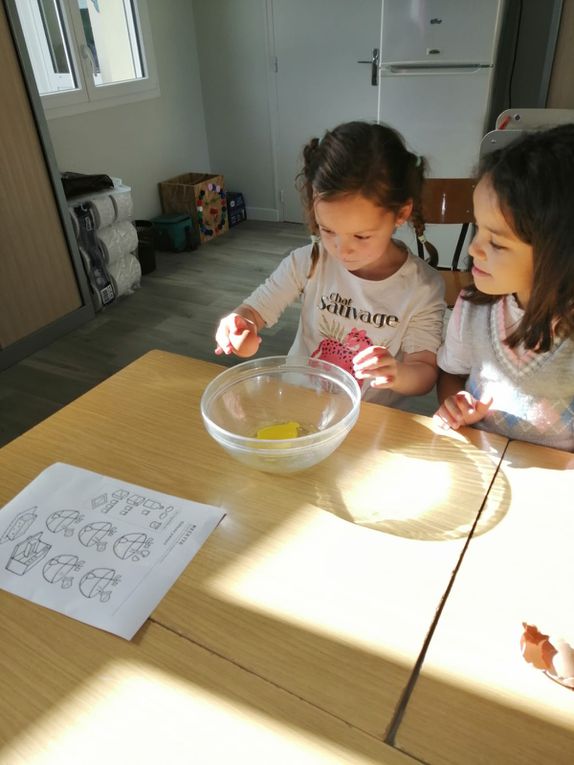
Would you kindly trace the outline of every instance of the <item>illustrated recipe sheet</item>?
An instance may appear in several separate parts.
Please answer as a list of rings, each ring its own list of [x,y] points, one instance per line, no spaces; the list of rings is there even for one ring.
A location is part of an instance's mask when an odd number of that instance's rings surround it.
[[[221,509],[172,496],[62,463],[56,463],[45,470],[0,511],[0,588],[91,625],[131,639],[224,516]]]

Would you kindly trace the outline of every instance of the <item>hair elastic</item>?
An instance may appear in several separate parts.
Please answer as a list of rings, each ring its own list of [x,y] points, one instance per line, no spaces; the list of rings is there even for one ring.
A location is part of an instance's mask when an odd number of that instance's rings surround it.
[[[312,235],[310,236],[311,242],[314,246],[315,244],[319,245],[321,241],[321,239],[320,237],[315,235]]]
[[[419,242],[422,244],[424,244],[427,242],[426,238],[424,234],[421,234],[421,235],[417,237]]]
[[[422,163],[422,156],[420,155],[414,155],[416,156],[415,167],[419,168]]]

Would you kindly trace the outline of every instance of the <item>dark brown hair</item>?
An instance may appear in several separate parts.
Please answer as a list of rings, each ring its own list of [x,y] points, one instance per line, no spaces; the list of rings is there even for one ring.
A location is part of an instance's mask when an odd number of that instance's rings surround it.
[[[571,337],[574,333],[574,124],[569,124],[542,131],[536,131],[523,135],[506,147],[484,156],[479,164],[478,179],[485,178],[489,181],[497,196],[500,209],[507,223],[520,240],[533,247],[533,280],[532,291],[519,326],[505,340],[512,349],[522,342],[525,348],[540,352],[549,351],[556,337]],[[462,297],[473,304],[489,304],[501,299],[501,295],[486,295],[472,285]]]
[[[422,237],[432,266],[438,263],[438,255],[436,249],[424,239],[425,224],[422,212],[422,189],[426,165],[424,158],[416,155],[408,150],[401,135],[394,129],[384,124],[355,121],[342,124],[325,134],[321,140],[314,138],[303,148],[303,169],[299,176],[305,211],[311,233],[317,236],[319,232],[314,213],[314,201],[318,198],[327,200],[350,194],[359,194],[383,208],[396,212],[412,200],[413,209],[409,219],[418,237]],[[314,271],[319,257],[319,246],[315,243],[312,248],[310,277]]]

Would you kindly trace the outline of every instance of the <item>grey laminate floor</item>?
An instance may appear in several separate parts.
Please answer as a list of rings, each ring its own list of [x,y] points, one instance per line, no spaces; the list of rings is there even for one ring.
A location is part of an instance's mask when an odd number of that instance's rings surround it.
[[[141,288],[96,315],[95,319],[0,373],[0,446],[5,444],[151,349],[160,349],[226,364],[237,363],[238,358],[214,356],[214,332],[219,318],[234,307],[257,286],[290,250],[309,241],[303,225],[246,221],[196,251],[181,253],[157,253],[157,270],[143,277]],[[263,331],[264,341],[261,350],[266,355],[287,353],[294,335],[298,318],[298,309],[294,306],[287,310],[276,327]],[[434,411],[433,394],[418,400],[414,407],[425,414]]]

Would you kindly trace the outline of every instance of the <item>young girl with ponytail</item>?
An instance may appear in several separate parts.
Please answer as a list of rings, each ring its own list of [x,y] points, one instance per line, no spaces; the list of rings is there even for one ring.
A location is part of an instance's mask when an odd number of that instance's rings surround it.
[[[424,394],[431,390],[437,379],[436,351],[440,345],[444,310],[443,283],[439,273],[408,249],[403,243],[392,238],[396,228],[408,221],[425,245],[432,263],[437,253],[425,240],[421,204],[425,159],[408,151],[400,134],[386,125],[352,121],[327,132],[321,140],[314,138],[303,148],[304,166],[300,175],[304,203],[311,232],[311,244],[291,252],[261,286],[218,324],[215,354],[253,355],[261,344],[260,329],[274,325],[288,305],[300,297],[302,303],[298,331],[288,355],[322,358],[346,369],[359,381],[365,398],[392,405],[402,396]]]

